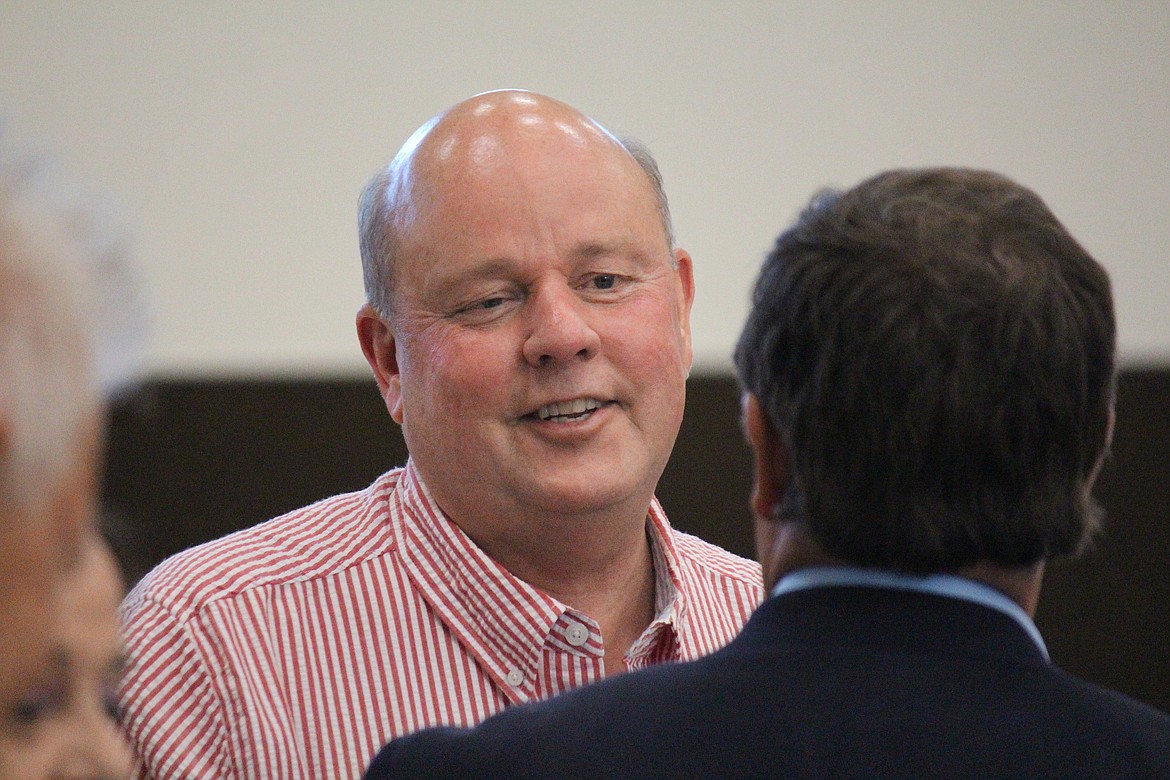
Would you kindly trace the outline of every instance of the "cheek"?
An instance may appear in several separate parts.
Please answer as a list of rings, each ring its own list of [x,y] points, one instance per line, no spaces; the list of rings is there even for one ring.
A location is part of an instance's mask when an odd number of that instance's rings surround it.
[[[676,392],[673,380],[684,381],[690,369],[690,355],[689,344],[683,333],[676,308],[663,301],[655,301],[654,305],[627,309],[622,316],[607,318],[602,326],[606,334],[603,348],[613,362],[620,363],[626,376],[637,376],[641,382],[660,387],[664,392]]]
[[[408,418],[412,413],[416,418],[441,416],[446,419],[469,417],[470,413],[485,406],[494,406],[501,398],[505,398],[513,383],[510,378],[516,362],[504,347],[502,338],[487,338],[478,334],[471,334],[475,337],[450,337],[430,340],[419,349],[412,349],[408,356],[409,364],[405,367],[403,388]]]
[[[30,734],[23,736],[6,735],[0,738],[0,777],[30,779],[57,777],[54,773],[54,755],[57,746],[62,740],[60,735],[53,733],[55,727],[51,725],[42,725]]]

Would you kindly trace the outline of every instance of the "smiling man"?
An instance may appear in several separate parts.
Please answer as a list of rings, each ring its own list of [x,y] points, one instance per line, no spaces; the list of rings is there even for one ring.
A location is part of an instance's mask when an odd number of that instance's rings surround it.
[[[731,640],[763,595],[759,566],[672,529],[653,495],[680,426],[691,356],[689,312],[693,296],[691,258],[674,244],[657,166],[641,147],[620,141],[570,106],[530,92],[503,91],[475,96],[422,126],[365,189],[359,224],[368,301],[357,314],[358,337],[390,414],[402,427],[411,459],[362,492],[333,498],[178,556],[147,577],[125,602],[131,664],[124,694],[127,727],[140,755],[140,776],[162,778],[357,777],[383,742],[429,725],[470,725],[513,704],[534,701],[628,670],[705,655]]]

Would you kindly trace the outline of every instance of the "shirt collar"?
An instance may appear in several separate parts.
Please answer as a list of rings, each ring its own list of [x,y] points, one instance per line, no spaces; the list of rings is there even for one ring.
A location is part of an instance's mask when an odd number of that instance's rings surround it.
[[[673,533],[665,514],[658,500],[653,498],[648,513],[647,532],[655,575],[655,618],[641,638],[648,640],[673,642],[674,646],[684,651],[681,639],[686,621],[687,602],[681,576],[679,555],[674,543]],[[669,634],[666,640],[656,639],[664,631]],[[639,651],[640,642],[636,642],[632,651]]]
[[[595,629],[595,621],[513,575],[478,547],[439,507],[412,463],[408,460],[395,496],[400,503],[398,510],[390,512],[396,526],[393,530],[407,570],[425,598],[459,638],[501,682],[511,670],[533,664],[558,619],[567,612]],[[680,583],[678,560],[668,522],[656,498],[648,511],[647,528],[655,570],[655,601],[656,617],[642,637],[658,636],[665,628],[675,640],[686,611]]]
[[[811,567],[797,570],[781,578],[772,591],[772,596],[812,588],[843,586],[909,590],[968,601],[1002,612],[1016,621],[1034,641],[1047,660],[1049,655],[1041,635],[1031,618],[1018,603],[986,584],[950,574],[914,575],[890,571],[847,567]]]

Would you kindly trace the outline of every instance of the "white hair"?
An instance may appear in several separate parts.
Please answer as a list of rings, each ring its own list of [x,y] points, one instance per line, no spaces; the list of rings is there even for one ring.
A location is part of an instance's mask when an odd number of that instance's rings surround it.
[[[140,299],[135,294],[118,300],[117,293],[137,291],[127,282],[126,249],[102,200],[86,196],[54,171],[44,158],[22,153],[6,141],[0,125],[0,516],[41,512],[51,490],[75,464],[86,429],[97,416],[106,396],[128,382],[137,351],[120,344],[106,353],[117,357],[99,361],[100,349],[114,343],[118,332],[142,339]]]

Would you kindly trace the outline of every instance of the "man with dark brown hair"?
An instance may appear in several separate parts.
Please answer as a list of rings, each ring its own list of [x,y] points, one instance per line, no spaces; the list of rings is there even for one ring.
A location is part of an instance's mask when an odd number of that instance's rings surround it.
[[[1099,521],[1089,493],[1108,448],[1113,420],[1115,325],[1108,277],[1033,193],[997,174],[966,169],[885,172],[844,193],[822,193],[780,238],[763,266],[735,359],[744,390],[743,423],[754,457],[753,507],[759,556],[771,595],[727,648],[698,662],[650,670],[491,719],[472,731],[432,730],[389,744],[367,777],[837,778],[1170,777],[1170,716],[1069,675],[1051,664],[1033,618],[1047,561],[1079,552]]]

